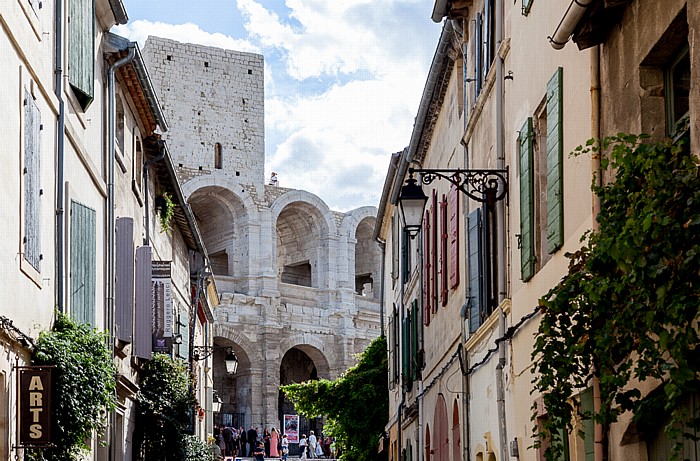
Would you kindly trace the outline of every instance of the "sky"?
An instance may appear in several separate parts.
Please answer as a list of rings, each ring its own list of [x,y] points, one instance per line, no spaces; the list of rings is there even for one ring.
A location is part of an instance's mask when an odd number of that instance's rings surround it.
[[[409,143],[415,117],[442,26],[431,21],[432,0],[123,0],[129,17],[128,25],[114,27],[113,32],[139,42],[142,48],[148,34],[191,43],[262,54],[265,60],[265,174],[277,173],[279,186],[305,190],[317,195],[333,210],[347,211],[363,206],[378,206],[391,154],[404,149]]]

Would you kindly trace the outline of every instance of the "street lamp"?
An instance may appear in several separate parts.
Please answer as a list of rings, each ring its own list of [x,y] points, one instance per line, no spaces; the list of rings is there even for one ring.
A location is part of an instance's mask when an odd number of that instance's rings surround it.
[[[488,211],[492,211],[496,203],[506,197],[508,188],[508,170],[484,170],[434,169],[408,168],[409,176],[399,195],[398,201],[402,212],[405,229],[413,239],[421,231],[423,211],[428,198],[424,193],[421,186],[417,185],[413,175],[418,172],[422,183],[428,185],[437,180],[445,179],[455,186],[458,190],[477,202],[485,203]]]
[[[428,198],[424,193],[421,186],[418,185],[413,177],[412,172],[402,189],[398,199],[404,225],[404,229],[408,232],[409,236],[413,239],[420,231],[424,208]]]
[[[216,391],[214,389],[213,393],[212,406],[212,411],[215,413],[219,413],[221,409],[223,401]]]
[[[230,374],[235,374],[239,364],[237,357],[233,351],[232,347],[204,346],[194,346],[192,359],[197,361],[204,360],[210,356],[215,352],[221,350],[226,350],[227,354],[224,360],[227,373]]]

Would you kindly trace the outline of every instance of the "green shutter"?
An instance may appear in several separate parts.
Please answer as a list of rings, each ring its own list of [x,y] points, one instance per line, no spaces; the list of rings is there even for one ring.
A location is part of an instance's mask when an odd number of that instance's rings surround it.
[[[483,265],[483,255],[481,215],[481,209],[476,209],[469,214],[468,219],[468,265],[469,297],[468,301],[469,309],[469,321],[470,333],[475,332],[481,324],[481,313],[484,308],[485,303],[484,298],[485,292],[484,288]]]
[[[74,319],[78,322],[95,326],[96,282],[96,211],[72,200],[71,205],[70,273],[71,301],[71,311]]]
[[[411,335],[410,339],[411,345],[411,376],[412,380],[418,380],[418,373],[420,366],[419,359],[418,330],[420,324],[419,313],[419,308],[417,300],[414,300],[411,308]]]
[[[535,242],[534,219],[534,178],[533,147],[532,136],[533,138],[532,118],[528,118],[521,130],[519,135],[520,157],[520,211],[521,243],[521,277],[523,281],[527,281],[534,275],[535,269]]]
[[[594,461],[594,444],[595,446],[594,433],[595,427],[593,419],[590,417],[583,420],[583,425],[585,457],[585,461]],[[589,388],[580,394],[580,402],[582,411],[592,415],[594,410],[592,388]]]
[[[547,249],[549,253],[555,253],[563,244],[563,144],[563,68],[560,66],[547,85]]]
[[[70,0],[68,7],[69,22],[68,27],[68,73],[69,81],[79,102],[85,111],[94,98],[94,72],[95,52],[94,48],[95,38],[94,30],[95,14],[94,0]]]
[[[411,382],[409,365],[410,367],[410,346],[409,342],[410,336],[410,317],[404,317],[402,324],[401,344],[402,366],[402,375],[404,382],[404,386],[408,387]]]

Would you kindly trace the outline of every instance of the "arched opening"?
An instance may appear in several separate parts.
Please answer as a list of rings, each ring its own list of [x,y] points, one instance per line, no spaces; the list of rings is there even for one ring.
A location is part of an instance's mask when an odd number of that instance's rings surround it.
[[[328,361],[319,350],[314,347],[306,345],[299,345],[288,350],[283,357],[280,364],[280,386],[295,383],[300,383],[312,380],[317,380],[321,377],[328,377]],[[286,426],[282,430],[287,434],[290,441],[290,456],[299,455],[298,438],[302,434],[309,435],[312,430],[319,439],[323,432],[323,418],[308,419],[303,416],[296,414],[293,404],[280,389],[278,401],[278,421],[285,421]],[[285,415],[297,415],[298,419],[294,418],[285,418]],[[286,424],[289,420],[294,424]]]
[[[214,165],[215,169],[222,169],[223,167],[223,160],[222,147],[221,143],[216,142],[214,146]]]
[[[369,217],[362,220],[357,227],[355,235],[356,242],[355,247],[355,288],[356,294],[373,298],[379,298],[379,290],[374,288],[374,282],[379,280],[378,268],[380,267],[380,251],[379,247],[373,238],[375,218]]]
[[[251,372],[251,362],[247,353],[238,345],[224,337],[214,337],[213,365],[212,370],[213,390],[221,401],[221,407],[218,413],[214,413],[214,424],[236,427],[248,427],[251,422],[252,414],[252,396],[250,390],[252,386],[253,378]],[[226,369],[225,360],[230,347],[238,359],[238,367],[235,374],[228,374]]]
[[[425,450],[424,460],[426,461],[430,461],[431,459],[431,441],[430,428],[429,424],[426,424],[425,446],[424,448]]]
[[[449,450],[448,421],[446,403],[443,395],[439,394],[436,401],[434,419],[434,459],[437,461],[449,461],[450,455]]]
[[[461,455],[461,436],[460,427],[459,408],[458,401],[459,400],[455,399],[453,404],[452,427],[452,459],[456,460],[460,459]]]
[[[323,225],[324,221],[320,211],[311,205],[303,202],[296,202],[286,206],[278,216],[276,225],[277,241],[277,272],[281,283],[318,288],[323,287],[322,274],[325,274],[322,268],[327,266],[325,253],[327,249],[323,243],[326,232]]]

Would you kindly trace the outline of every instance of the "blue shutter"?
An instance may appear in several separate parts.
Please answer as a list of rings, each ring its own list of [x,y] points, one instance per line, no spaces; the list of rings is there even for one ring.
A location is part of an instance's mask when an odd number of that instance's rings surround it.
[[[182,342],[179,346],[179,355],[184,358],[187,358],[189,354],[190,334],[190,321],[189,308],[186,306],[179,310],[180,314],[179,318],[178,331],[182,338]]]
[[[534,217],[534,176],[532,132],[532,118],[528,118],[520,132],[519,140],[520,152],[520,207],[521,261],[521,277],[523,281],[527,281],[531,279],[535,272],[535,240]]]
[[[84,110],[90,105],[94,97],[94,70],[95,52],[94,48],[95,38],[94,28],[95,18],[95,11],[94,0],[70,0],[68,6],[68,73],[69,81],[79,102]]]
[[[492,59],[491,52],[491,36],[493,32],[493,27],[491,6],[491,0],[484,0],[483,26],[482,47],[483,47],[482,60],[483,60],[482,67],[482,81],[485,81],[490,68]]]
[[[95,326],[96,290],[96,211],[75,201],[71,201],[71,236],[70,245],[71,259],[70,263],[71,311],[76,322]]]
[[[35,270],[40,271],[41,250],[40,245],[40,200],[41,194],[40,171],[40,142],[41,116],[37,104],[26,89],[24,95],[24,167],[23,171],[24,183],[24,212],[23,235],[24,258]]]
[[[476,209],[468,215],[468,270],[469,292],[469,317],[470,333],[475,332],[481,324],[481,313],[485,305],[484,296],[485,295],[484,284],[483,263],[482,265],[483,255],[482,226],[481,209]]]
[[[483,57],[482,53],[483,49],[482,22],[482,14],[477,12],[475,20],[474,49],[474,63],[475,69],[474,80],[474,103],[475,103],[481,91],[482,81],[482,69]]]
[[[116,327],[115,336],[120,340],[128,343],[132,341],[133,298],[134,292],[134,251],[133,228],[133,217],[121,217],[116,220],[115,279],[115,315]]]
[[[547,223],[547,247],[548,253],[555,253],[563,244],[564,224],[563,195],[563,68],[560,66],[547,85]]]
[[[151,247],[145,246],[136,249],[135,290],[135,311],[133,352],[135,356],[145,359],[150,359],[152,352],[152,325],[153,321],[152,300],[152,256]]]

